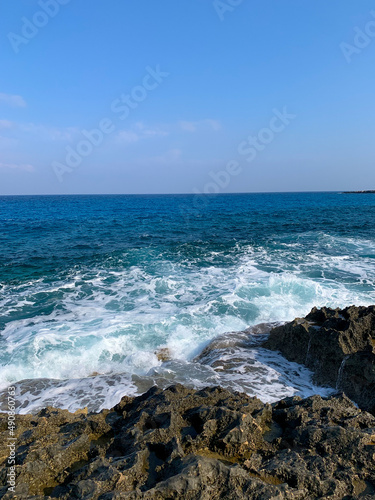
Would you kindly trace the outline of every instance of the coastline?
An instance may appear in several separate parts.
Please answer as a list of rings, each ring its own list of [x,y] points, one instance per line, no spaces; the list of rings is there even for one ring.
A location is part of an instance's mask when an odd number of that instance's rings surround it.
[[[361,190],[359,191],[344,191],[343,194],[375,194],[375,190]]]
[[[259,399],[218,387],[195,390],[176,384],[164,390],[154,387],[139,397],[124,396],[114,408],[91,414],[85,409],[72,413],[47,407],[36,415],[16,415],[14,428],[14,492],[8,489],[6,459],[9,455],[8,415],[1,414],[2,443],[1,448],[2,463],[0,496],[4,498],[90,498],[94,499],[125,498],[221,498],[257,499],[274,496],[280,498],[371,498],[375,493],[374,447],[375,443],[374,391],[375,385],[375,307],[354,307],[343,309],[314,309],[306,317],[273,329],[264,346],[281,351],[285,357],[310,365],[318,382],[334,385],[338,394],[326,398],[311,396],[306,398],[290,397],[272,404],[262,403]],[[354,403],[341,393],[351,391]]]

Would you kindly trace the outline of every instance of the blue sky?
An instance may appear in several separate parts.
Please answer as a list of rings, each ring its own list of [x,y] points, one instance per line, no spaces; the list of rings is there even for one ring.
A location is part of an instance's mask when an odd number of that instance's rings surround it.
[[[163,193],[285,191],[334,190],[375,188],[374,94],[375,58],[375,8],[372,1],[326,0],[211,0],[139,0],[135,2],[86,0],[21,0],[16,2],[0,1],[0,194]],[[278,115],[294,116],[282,122]]]

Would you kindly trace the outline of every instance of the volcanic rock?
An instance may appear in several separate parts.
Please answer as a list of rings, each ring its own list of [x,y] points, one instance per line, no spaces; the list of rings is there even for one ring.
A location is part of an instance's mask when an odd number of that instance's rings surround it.
[[[184,499],[189,500],[230,499],[310,499],[323,498],[338,499],[375,498],[375,417],[358,409],[345,395],[325,399],[315,396],[304,399],[292,397],[271,405],[240,393],[233,393],[218,387],[197,391],[176,385],[164,390],[153,388],[141,396],[133,398],[125,397],[114,408],[97,414],[72,413],[47,407],[36,415],[17,415],[16,420],[16,483],[15,494],[7,489],[7,460],[9,456],[7,414],[0,417],[0,497],[6,499],[90,499],[99,500],[122,499]]]
[[[272,329],[268,339],[262,347],[278,351],[289,360],[304,364],[314,372],[314,381],[320,385],[328,385],[342,391],[362,408],[375,414],[375,306],[363,307],[352,306],[344,309],[315,308],[305,317]]]

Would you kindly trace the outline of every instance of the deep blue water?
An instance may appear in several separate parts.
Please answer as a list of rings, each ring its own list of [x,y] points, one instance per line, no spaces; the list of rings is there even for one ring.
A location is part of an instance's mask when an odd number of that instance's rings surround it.
[[[245,194],[199,197],[191,195],[165,196],[90,196],[0,197],[0,386],[22,379],[83,379],[95,372],[103,374],[116,373],[144,374],[159,364],[154,351],[161,347],[168,347],[176,359],[190,360],[206,342],[220,334],[263,322],[286,321],[305,314],[314,306],[336,306],[375,303],[375,195],[363,195],[332,193],[285,193],[281,194]]]

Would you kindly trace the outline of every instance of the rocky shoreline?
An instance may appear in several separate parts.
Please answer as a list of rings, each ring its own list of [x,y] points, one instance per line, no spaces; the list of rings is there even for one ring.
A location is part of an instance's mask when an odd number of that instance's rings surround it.
[[[263,347],[279,351],[288,359],[305,364],[313,371],[317,383],[337,387],[338,394],[329,398],[314,396],[305,399],[290,397],[273,404],[264,404],[259,399],[217,387],[194,391],[178,384],[163,390],[153,387],[140,397],[124,397],[114,408],[97,413],[77,412],[47,408],[35,415],[17,415],[15,421],[15,488],[9,488],[9,423],[7,414],[0,414],[0,498],[69,499],[259,499],[369,499],[375,497],[375,307],[353,307],[343,309],[314,309],[306,317],[273,329]]]
[[[343,194],[375,194],[375,190],[362,190],[360,191],[344,191]]]
[[[265,348],[278,351],[289,360],[305,365],[314,372],[314,381],[320,385],[327,385],[342,391],[362,409],[375,414],[375,306],[365,307],[358,307],[352,306],[342,310],[338,309],[323,308],[319,310],[315,308],[304,318],[296,319],[292,322],[272,330],[268,339],[264,344]]]

